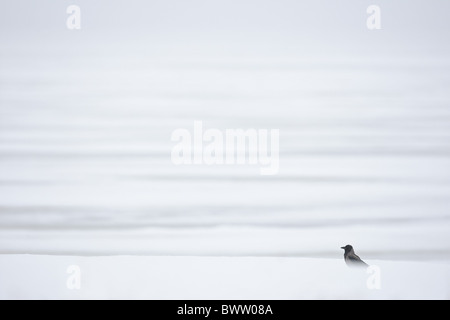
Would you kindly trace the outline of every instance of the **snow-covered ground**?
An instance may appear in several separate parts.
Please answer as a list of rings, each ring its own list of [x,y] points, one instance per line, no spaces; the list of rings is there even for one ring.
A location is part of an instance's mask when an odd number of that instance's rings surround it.
[[[449,4],[439,1],[400,0],[382,3],[383,30],[369,31],[366,27],[366,5],[359,1],[343,6],[333,1],[199,1],[133,1],[134,5],[103,0],[79,0],[83,19],[81,31],[66,30],[66,4],[29,0],[27,6],[12,1],[0,11],[0,42],[0,297],[207,298],[448,298],[448,268],[450,258],[450,48],[447,39]],[[171,161],[171,133],[178,128],[193,130],[194,121],[202,121],[206,129],[280,129],[280,170],[277,176],[261,176],[256,166],[175,166]],[[367,275],[345,270],[339,247],[351,243],[362,257],[383,267],[383,290],[371,291],[364,288]],[[78,263],[83,269],[83,288],[79,293],[65,290],[66,267]]]
[[[122,69],[128,60],[111,59],[95,66],[96,55],[81,58],[64,67],[68,74],[52,66],[53,60],[46,57],[23,78],[16,75],[23,69],[16,55],[2,58],[8,62],[0,73],[2,82],[0,132],[0,253],[21,253],[75,255],[132,254],[143,255],[224,255],[293,256],[334,258],[336,248],[349,243],[373,259],[450,260],[450,107],[449,78],[450,64],[436,65],[418,61],[376,62],[355,62],[349,65],[338,62],[322,76],[325,66],[305,62],[240,62],[182,65],[140,58],[144,66]],[[275,176],[260,176],[258,166],[174,166],[170,160],[172,131],[178,128],[192,129],[194,120],[203,120],[205,128],[280,128],[280,173]]]
[[[173,299],[182,300],[203,299],[273,300],[282,299],[450,299],[450,265],[428,263],[369,261],[372,265],[378,265],[376,280],[374,271],[367,273],[365,269],[349,269],[341,260],[331,259],[291,258],[228,258],[194,257],[139,257],[125,256],[88,258],[57,256],[6,255],[0,257],[0,299],[26,298],[31,299]],[[80,283],[79,290],[74,284]]]

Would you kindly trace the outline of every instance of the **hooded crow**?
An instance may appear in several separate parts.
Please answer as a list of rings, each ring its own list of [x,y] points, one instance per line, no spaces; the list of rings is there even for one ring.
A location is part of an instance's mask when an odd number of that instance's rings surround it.
[[[359,256],[355,254],[353,247],[351,245],[347,245],[344,247],[342,247],[340,248],[345,250],[344,257],[346,264],[351,267],[368,267],[368,264],[361,260]]]

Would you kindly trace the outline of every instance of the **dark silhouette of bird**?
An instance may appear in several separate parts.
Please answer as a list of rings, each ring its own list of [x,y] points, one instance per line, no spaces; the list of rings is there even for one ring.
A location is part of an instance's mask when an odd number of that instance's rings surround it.
[[[355,254],[353,247],[351,245],[347,245],[343,247],[340,248],[345,250],[344,257],[346,264],[351,267],[368,267],[369,265],[364,262],[359,256]]]

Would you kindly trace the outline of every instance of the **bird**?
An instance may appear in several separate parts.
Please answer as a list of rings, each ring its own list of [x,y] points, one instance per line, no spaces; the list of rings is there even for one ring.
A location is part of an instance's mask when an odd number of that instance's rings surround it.
[[[369,265],[362,260],[359,256],[355,254],[353,247],[351,245],[347,245],[343,247],[340,248],[345,250],[344,257],[346,264],[350,267],[368,267]]]

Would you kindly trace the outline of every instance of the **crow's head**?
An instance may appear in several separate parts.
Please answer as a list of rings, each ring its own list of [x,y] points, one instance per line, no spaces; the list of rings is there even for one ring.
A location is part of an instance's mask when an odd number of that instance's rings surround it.
[[[350,245],[346,245],[346,246],[340,248],[346,251],[344,252],[346,253],[351,252],[353,249],[354,248]]]

